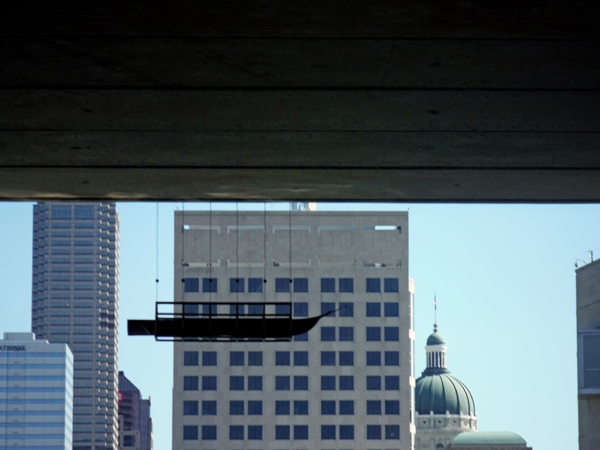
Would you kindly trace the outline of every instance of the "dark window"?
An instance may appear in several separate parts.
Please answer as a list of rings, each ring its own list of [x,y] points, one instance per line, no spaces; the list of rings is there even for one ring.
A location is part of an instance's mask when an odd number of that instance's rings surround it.
[[[336,429],[335,425],[321,425],[321,439],[324,440],[335,440],[336,438]]]
[[[261,351],[249,351],[248,354],[248,365],[251,366],[262,366],[263,364],[263,352]]]
[[[217,292],[218,283],[218,279],[216,278],[203,278],[203,292]]]
[[[244,415],[244,401],[232,400],[229,403],[229,414],[232,415]]]
[[[184,351],[184,366],[198,366],[199,364],[199,352],[195,351]]]
[[[335,327],[321,327],[321,340],[322,342],[329,341],[335,341]]]
[[[336,306],[334,302],[322,302],[321,305],[321,314],[326,314],[328,313],[336,310]],[[336,311],[329,315],[333,318],[336,314]]]
[[[381,401],[379,400],[368,400],[367,403],[367,415],[381,415]]]
[[[293,341],[304,342],[308,342],[308,332],[302,334],[293,336]]]
[[[338,313],[340,317],[354,317],[354,304],[351,302],[340,302],[339,306],[340,308],[339,312]]]
[[[276,376],[275,379],[275,389],[279,391],[280,390],[290,391],[290,377],[288,376]]]
[[[230,376],[230,391],[233,391],[244,390],[244,377],[242,376]]]
[[[130,435],[126,435],[124,436],[123,437],[123,447],[134,447],[135,445],[135,436]]]
[[[199,381],[197,376],[184,376],[184,381],[183,385],[184,391],[197,391],[198,389],[198,381]]]
[[[205,366],[216,366],[217,364],[217,352],[215,351],[203,351],[202,354],[202,365]]]
[[[329,390],[336,390],[336,380],[335,376],[321,376],[321,389],[322,391]]]
[[[232,440],[243,440],[244,438],[244,426],[240,425],[230,425],[229,430],[229,439]]]
[[[262,315],[263,313],[263,305],[261,304],[252,304],[248,305],[248,314],[253,315]]]
[[[345,341],[354,341],[354,328],[352,327],[339,327],[338,331],[339,333],[339,340],[340,342]]]
[[[350,351],[340,351],[339,354],[339,365],[342,366],[353,366],[354,364],[354,352]]]
[[[230,366],[243,366],[245,365],[245,361],[244,352],[242,351],[231,351],[230,354]]]
[[[321,278],[321,292],[324,293],[335,293],[335,278]]]
[[[217,438],[217,427],[214,425],[203,425],[202,428],[202,440],[216,440]]]
[[[399,425],[385,425],[385,439],[395,439],[399,440],[400,438],[400,430]]]
[[[366,330],[366,341],[381,341],[381,328],[379,327],[367,327]]]
[[[248,292],[251,293],[262,293],[263,291],[263,286],[264,282],[263,279],[259,278],[249,278],[248,281]]]
[[[333,351],[321,351],[321,366],[335,366],[336,364],[336,353]]]
[[[386,351],[385,354],[385,365],[388,366],[399,366],[399,352],[397,351]]]
[[[397,400],[386,400],[385,403],[385,414],[388,415],[399,415],[400,413],[400,402]]]
[[[52,205],[52,219],[71,219],[71,206],[56,205]]]
[[[94,207],[92,206],[75,206],[75,219],[94,219]]]
[[[290,291],[290,280],[287,278],[276,278],[275,291],[275,292],[280,293],[289,293]]]
[[[308,278],[294,278],[293,281],[294,292],[297,293],[307,293],[309,287]]]
[[[385,390],[399,390],[399,376],[385,376]]]
[[[275,404],[275,414],[278,415],[289,415],[290,413],[290,402],[288,401],[276,401]]]
[[[294,302],[293,305],[293,315],[296,317],[308,317],[308,303],[306,302]]]
[[[339,390],[354,390],[354,376],[340,376],[339,379]]]
[[[262,426],[260,425],[249,425],[248,428],[248,439],[251,440],[262,440],[263,430]]]
[[[262,391],[263,389],[263,380],[262,376],[248,376],[248,390],[255,391]]]
[[[353,278],[340,278],[339,281],[339,292],[342,293],[352,293],[354,292],[353,285]]]
[[[211,305],[206,304],[202,305],[202,311],[203,315],[216,314],[217,314],[217,305]]]
[[[354,439],[354,426],[352,425],[340,425],[339,428],[339,438],[342,439],[346,440],[350,440]]]
[[[294,439],[297,440],[308,440],[308,425],[294,425]]]
[[[366,306],[366,316],[369,317],[380,317],[381,315],[381,304],[379,303],[367,303]]]
[[[210,400],[208,401],[202,401],[202,415],[216,415],[217,413],[217,402],[215,401]]]
[[[380,440],[381,438],[381,426],[379,425],[367,425],[367,439],[370,440]]]
[[[288,304],[277,304],[279,305],[275,305],[275,313],[279,315],[289,315],[290,313],[290,305]]]
[[[399,291],[399,282],[398,278],[385,278],[384,281],[384,292],[389,293],[398,293]]]
[[[294,365],[297,366],[308,366],[309,364],[309,356],[308,351],[294,351]]]
[[[275,362],[276,366],[289,366],[290,364],[290,352],[288,351],[277,351],[275,355]]]
[[[381,291],[381,282],[379,278],[367,278],[366,281],[366,292],[369,293],[380,293]]]
[[[202,390],[205,391],[213,390],[217,390],[217,377],[215,376],[202,376]]]
[[[399,317],[399,303],[395,302],[387,302],[385,303],[384,304],[384,313],[385,317]]]
[[[381,352],[377,351],[367,351],[366,354],[366,362],[367,366],[381,366]]]
[[[295,400],[293,406],[294,404],[294,415],[308,415],[308,401],[304,400]]]
[[[184,425],[183,428],[183,440],[198,440],[198,426],[192,425]]]
[[[322,400],[321,403],[321,415],[335,415],[336,413],[336,402],[327,400],[328,401]]]
[[[258,400],[259,401],[248,401],[248,415],[262,415],[263,413],[263,409],[262,405],[263,405],[262,401]]]
[[[184,281],[184,292],[199,292],[199,279],[197,278],[185,278]]]
[[[308,376],[294,376],[293,381],[294,379],[294,390],[297,391],[307,391],[309,382]]]
[[[241,292],[241,293],[245,292],[245,279],[243,278],[230,278],[230,292],[233,293]]]
[[[243,315],[245,312],[245,305],[243,304],[234,304],[230,305],[230,314],[233,315]]]
[[[289,440],[290,438],[290,426],[288,425],[276,425],[275,428],[276,440]]]
[[[194,416],[198,415],[199,411],[199,408],[198,401],[184,401],[183,404],[183,415],[190,415]]]
[[[381,376],[367,376],[366,381],[366,389],[369,390],[381,390]]]
[[[384,330],[384,337],[385,341],[399,341],[399,327],[385,327]]]

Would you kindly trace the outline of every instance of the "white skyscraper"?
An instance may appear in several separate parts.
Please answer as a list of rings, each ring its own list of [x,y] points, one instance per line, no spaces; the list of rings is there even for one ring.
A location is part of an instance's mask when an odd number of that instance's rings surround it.
[[[327,212],[211,212],[175,212],[175,301],[184,301],[188,312],[220,314],[261,312],[263,302],[277,302],[273,312],[286,314],[291,306],[294,319],[315,316],[340,308],[336,313],[322,318],[310,332],[297,336],[290,342],[217,342],[207,339],[201,342],[178,342],[174,349],[173,450],[212,449],[409,449],[414,446],[413,399],[413,286],[408,277],[408,216],[406,212],[389,213]]]
[[[72,450],[73,391],[73,355],[66,344],[51,344],[44,340],[35,340],[34,333],[4,333],[4,339],[0,341],[0,449]]]
[[[74,355],[73,450],[116,450],[118,443],[117,391],[118,375],[119,235],[119,218],[114,203],[53,203],[39,203],[34,206],[32,316],[32,330],[39,339],[45,339],[52,343],[67,343]]]

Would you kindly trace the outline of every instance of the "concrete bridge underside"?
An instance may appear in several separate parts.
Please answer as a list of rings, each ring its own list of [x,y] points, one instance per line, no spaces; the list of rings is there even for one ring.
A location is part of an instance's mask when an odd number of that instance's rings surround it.
[[[148,2],[109,0],[105,2],[19,2],[0,15],[0,199],[235,200],[291,200],[491,202],[600,202],[600,8],[595,1],[526,1],[459,2],[374,0],[367,2],[297,0]]]

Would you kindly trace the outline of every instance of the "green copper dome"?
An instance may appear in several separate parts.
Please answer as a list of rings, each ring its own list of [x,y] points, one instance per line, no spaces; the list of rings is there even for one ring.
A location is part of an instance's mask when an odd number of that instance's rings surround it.
[[[415,395],[415,411],[422,415],[436,414],[445,414],[447,413],[457,415],[475,415],[475,405],[471,394],[467,387],[460,381],[453,377],[448,373],[438,373],[426,374],[427,370],[423,374],[416,382]]]
[[[451,444],[469,444],[473,445],[494,444],[516,444],[527,445],[526,441],[519,435],[513,432],[503,431],[501,432],[463,432],[459,434],[452,440]]]
[[[427,344],[425,344],[429,346],[434,345],[445,345],[445,341],[441,334],[436,331],[428,337]]]

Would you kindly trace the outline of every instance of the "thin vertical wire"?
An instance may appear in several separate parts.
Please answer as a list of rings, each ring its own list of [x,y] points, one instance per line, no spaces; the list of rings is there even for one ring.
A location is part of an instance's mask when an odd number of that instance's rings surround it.
[[[158,302],[159,286],[159,204],[157,201],[156,206],[156,300],[154,301]]]

